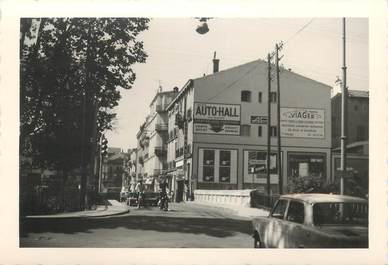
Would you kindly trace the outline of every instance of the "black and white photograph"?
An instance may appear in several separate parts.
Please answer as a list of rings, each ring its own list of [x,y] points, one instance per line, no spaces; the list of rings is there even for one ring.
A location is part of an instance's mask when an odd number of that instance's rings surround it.
[[[21,17],[20,22],[20,180],[20,247],[33,248],[99,247],[106,248],[368,248],[369,118],[368,19],[351,17],[321,18],[223,18],[213,17],[171,18],[115,17],[109,18],[47,17],[35,18]]]
[[[91,264],[165,265],[342,264],[385,264],[388,260],[387,234],[388,230],[388,166],[387,113],[388,93],[387,72],[388,0],[378,0],[368,3],[358,0],[238,1],[234,0],[206,1],[83,0],[76,2],[33,0],[14,1],[4,0],[0,5],[0,171],[2,188],[0,194],[0,250],[0,264],[62,265]]]

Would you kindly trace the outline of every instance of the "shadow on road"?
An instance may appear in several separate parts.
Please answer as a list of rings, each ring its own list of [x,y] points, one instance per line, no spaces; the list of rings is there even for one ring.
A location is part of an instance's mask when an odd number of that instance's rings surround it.
[[[29,233],[46,233],[44,232],[73,234],[82,232],[85,233],[92,233],[91,230],[100,229],[113,229],[121,227],[132,230],[143,230],[163,232],[172,232],[194,234],[204,234],[210,236],[222,238],[232,236],[238,233],[250,234],[250,221],[246,220],[242,220],[215,218],[191,218],[164,216],[146,216],[141,215],[135,216],[128,215],[119,217],[102,219],[64,219],[60,220],[40,219],[26,219],[22,221],[21,226],[20,237],[27,237]]]

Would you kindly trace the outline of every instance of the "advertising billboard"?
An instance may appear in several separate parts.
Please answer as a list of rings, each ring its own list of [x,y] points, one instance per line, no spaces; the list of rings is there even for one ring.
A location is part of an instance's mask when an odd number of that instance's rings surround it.
[[[290,108],[281,108],[280,112],[281,120],[280,118],[281,134],[282,137],[300,138],[314,138],[323,139],[325,136],[324,132],[325,130],[325,114],[323,109],[294,108]]]

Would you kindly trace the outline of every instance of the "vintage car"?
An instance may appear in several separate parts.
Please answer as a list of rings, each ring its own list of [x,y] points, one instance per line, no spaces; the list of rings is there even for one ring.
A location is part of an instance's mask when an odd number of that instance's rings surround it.
[[[255,248],[368,248],[368,204],[367,200],[360,198],[342,195],[322,194],[292,194],[292,195],[282,195],[274,205],[268,217],[257,217],[252,220],[254,244]]]
[[[157,206],[159,199],[159,193],[157,192],[149,191],[145,191],[143,196],[143,203],[140,205],[147,206]],[[128,194],[127,205],[132,206],[137,206],[138,204],[138,193],[136,192],[129,192]]]

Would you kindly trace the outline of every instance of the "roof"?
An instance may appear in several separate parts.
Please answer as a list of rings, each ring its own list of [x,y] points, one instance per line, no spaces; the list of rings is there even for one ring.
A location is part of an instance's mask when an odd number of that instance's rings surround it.
[[[348,90],[348,98],[364,98],[369,99],[369,91],[357,90]],[[331,98],[333,99],[341,96],[342,93],[338,93]]]
[[[227,68],[211,74],[203,76],[197,78],[189,79],[183,87],[179,92],[177,96],[173,99],[167,107],[168,108],[165,109],[170,110],[177,100],[184,94],[186,90],[190,88],[195,82],[196,81],[213,77],[237,68],[245,67],[249,69],[253,69],[257,66],[267,67],[267,61],[259,59],[257,60],[252,61],[242,64],[233,67]],[[292,75],[312,81],[321,84],[325,86],[329,89],[331,89],[330,85],[324,84],[325,83],[310,78],[292,71],[286,69],[282,69],[282,72],[286,72]]]
[[[344,195],[326,194],[312,193],[310,194],[294,194],[282,195],[281,198],[285,198],[301,200],[310,203],[338,203],[342,202],[355,203],[365,203],[368,201],[362,198]]]
[[[172,95],[177,94],[177,92],[173,90],[170,91],[158,92],[156,94],[149,105],[150,106],[152,105],[157,98],[157,97],[165,94],[167,95],[171,94]]]
[[[354,97],[369,98],[369,91],[355,90],[348,90],[348,97]]]

